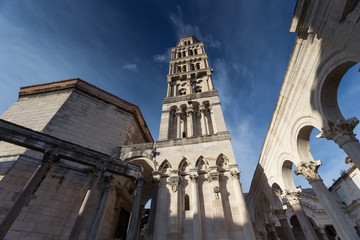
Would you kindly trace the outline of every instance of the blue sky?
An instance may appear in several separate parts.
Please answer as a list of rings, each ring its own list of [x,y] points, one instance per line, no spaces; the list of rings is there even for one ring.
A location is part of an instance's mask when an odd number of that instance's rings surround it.
[[[49,1],[43,0],[32,1],[2,0],[0,4],[0,102],[1,114],[16,101],[19,87],[78,77],[139,106],[155,140],[158,136],[162,100],[166,94],[166,76],[168,69],[169,49],[175,46],[180,36],[192,34],[205,43],[205,48],[208,54],[210,65],[214,70],[213,78],[215,88],[219,91],[226,123],[232,137],[233,146],[240,169],[244,191],[248,191],[253,173],[258,160],[265,135],[268,128],[292,49],[296,34],[288,32],[296,0],[240,0],[217,1],[213,0],[154,1],[76,0]],[[349,102],[353,102],[360,90],[350,86],[355,86],[354,76],[359,76],[357,71],[352,71],[341,88],[345,97],[340,102],[344,109],[348,109]],[[327,162],[343,162],[344,156],[340,149],[331,154],[323,149],[328,142],[319,145],[319,141],[327,141],[314,139],[314,151],[315,159],[332,159]],[[336,169],[329,163],[323,173],[327,185],[331,184],[331,179],[339,176],[339,169],[347,166]],[[353,107],[345,112],[350,116],[359,116]],[[301,180],[295,180],[302,185]]]

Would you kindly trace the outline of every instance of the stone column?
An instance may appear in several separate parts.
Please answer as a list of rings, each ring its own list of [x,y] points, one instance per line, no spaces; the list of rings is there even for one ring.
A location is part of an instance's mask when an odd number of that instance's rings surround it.
[[[324,184],[321,178],[318,174],[318,169],[321,164],[320,160],[317,161],[301,162],[297,167],[295,171],[296,175],[302,174],[309,182],[315,192],[326,212],[332,221],[334,227],[341,239],[360,239],[352,225],[348,220],[331,195],[327,188]]]
[[[271,240],[278,240],[278,236],[277,236],[275,228],[274,223],[267,223],[265,226],[265,228],[267,232],[270,239]]]
[[[209,108],[211,119],[213,131],[213,134],[216,134],[217,132],[217,130],[215,118],[213,109],[211,107]]]
[[[108,204],[111,194],[115,188],[115,186],[110,183],[110,180],[111,176],[107,176],[105,180],[106,184],[105,188],[102,195],[95,217],[92,224],[91,231],[89,236],[89,240],[94,240],[98,239],[98,234],[99,236],[100,231],[106,211],[106,208]]]
[[[235,192],[235,195],[237,199],[239,210],[240,208],[240,223],[243,228],[244,234],[245,239],[255,239],[255,237],[247,207],[245,200],[240,182],[240,172],[237,167],[238,167],[237,164],[231,164],[230,167],[230,171],[233,184]]]
[[[55,152],[51,151],[45,152],[43,157],[42,162],[35,171],[19,195],[6,215],[3,219],[0,225],[0,239],[3,239],[21,211],[25,204],[30,198],[34,190],[38,187],[42,180],[46,175],[53,163],[57,162],[59,160],[59,156]]]
[[[179,210],[180,206],[179,205],[181,195],[180,197],[179,185],[181,181],[181,177],[177,174],[177,170],[173,170],[169,178],[168,176],[168,182],[171,186],[170,197],[170,210],[168,223],[168,233],[167,238],[176,240],[180,238],[181,226],[181,213]],[[165,226],[163,227],[166,227],[166,223]]]
[[[226,231],[220,232],[219,231],[219,236],[221,236],[225,239],[228,239],[228,231],[226,221],[223,221],[223,219],[226,219],[222,201],[222,199],[220,187],[220,175],[218,171],[217,170],[217,166],[211,166],[210,169],[207,180],[211,185],[212,195],[211,193],[212,198],[214,215],[215,218],[219,227],[219,229],[223,229]]]
[[[167,97],[170,97],[171,92],[171,88],[170,84],[172,83],[168,82],[167,95]]]
[[[285,234],[287,240],[295,240],[295,238],[288,222],[288,219],[286,214],[286,210],[281,209],[277,209],[273,211],[273,213],[278,219]]]
[[[176,138],[180,138],[181,136],[181,108],[179,112],[178,110],[176,113],[177,121],[177,133]]]
[[[193,123],[193,115],[194,113],[192,107],[190,107],[187,111],[188,116],[187,121],[188,121],[187,128],[187,133],[188,135],[186,136],[190,137],[194,135],[193,128],[194,130]]]
[[[89,207],[88,208],[89,201],[93,194],[95,188],[101,175],[103,174],[104,170],[100,168],[96,168],[94,172],[94,174],[90,183],[88,189],[84,198],[81,206],[72,229],[70,235],[68,239],[71,240],[75,240],[79,237],[85,218],[85,217],[88,211]]]
[[[318,227],[320,234],[322,238],[322,240],[329,240],[328,236],[327,235],[325,230],[325,226],[322,226]]]
[[[350,158],[356,166],[356,167],[360,169],[360,147],[359,140],[355,138],[355,133],[354,135],[353,130],[360,121],[355,117],[347,120],[339,120],[334,123],[330,121],[327,122],[322,129],[322,132],[317,137],[321,138],[325,138],[329,140],[333,140],[337,144],[339,145]]]
[[[158,196],[158,192],[160,177],[161,172],[154,172],[153,175],[154,176],[152,182],[152,189],[151,204],[149,217],[148,226],[148,230],[146,239],[149,240],[153,240],[154,238],[155,220],[156,216],[157,202]]]
[[[200,110],[201,116],[200,123],[201,121],[201,135],[205,135],[207,134],[206,127],[205,112],[205,108],[201,108]]]
[[[127,233],[126,240],[133,240],[137,238],[138,232],[138,223],[140,220],[140,216],[141,208],[140,203],[141,205],[141,198],[145,179],[141,177],[137,180],[137,184],[135,196],[133,202],[132,210],[129,223],[128,231]]]
[[[316,234],[311,224],[302,207],[299,198],[300,191],[292,192],[286,191],[283,197],[285,197],[288,201],[293,209],[298,220],[301,228],[303,232],[306,239],[309,240],[318,239]]]
[[[190,178],[192,187],[192,203],[193,223],[193,239],[196,240],[201,240],[203,239],[202,232],[201,218],[201,214],[199,210],[200,209],[199,202],[198,185],[197,181],[198,177],[197,168],[191,170]]]

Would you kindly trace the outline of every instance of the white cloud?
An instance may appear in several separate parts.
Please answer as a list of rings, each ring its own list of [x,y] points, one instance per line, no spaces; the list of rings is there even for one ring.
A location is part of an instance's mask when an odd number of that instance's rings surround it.
[[[155,55],[154,54],[153,59],[155,62],[164,63],[168,63],[170,58],[171,52],[171,48],[168,48],[163,54]]]
[[[122,68],[128,70],[133,71],[137,71],[137,64],[126,64],[122,66]]]
[[[221,46],[221,42],[217,40],[214,40],[212,35],[210,34],[202,34],[198,26],[194,25],[191,25],[184,22],[183,14],[180,6],[177,6],[177,13],[171,13],[170,15],[170,19],[173,24],[175,28],[176,34],[178,38],[189,35],[193,35],[201,41],[205,42],[205,43],[207,47],[220,48]]]

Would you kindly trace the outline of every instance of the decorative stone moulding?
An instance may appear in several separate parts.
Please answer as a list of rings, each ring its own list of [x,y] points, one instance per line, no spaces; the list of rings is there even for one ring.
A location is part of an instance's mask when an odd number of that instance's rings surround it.
[[[353,129],[358,125],[359,121],[356,117],[353,117],[353,118],[345,120],[344,119],[340,119],[335,122],[327,121],[324,126],[323,125],[322,132],[316,137],[321,138],[325,138],[329,140],[332,140],[341,147],[347,142],[352,141],[359,141],[355,138],[356,134],[353,133]]]
[[[297,167],[295,171],[294,171],[296,175],[302,174],[309,182],[321,180],[321,178],[318,173],[318,169],[321,165],[322,164],[320,160],[315,161],[301,162]]]

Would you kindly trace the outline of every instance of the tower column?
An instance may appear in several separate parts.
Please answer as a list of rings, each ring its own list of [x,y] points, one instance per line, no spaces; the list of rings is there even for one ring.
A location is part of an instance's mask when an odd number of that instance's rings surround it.
[[[168,222],[168,230],[167,238],[176,240],[180,239],[181,227],[181,223],[180,198],[181,198],[179,189],[179,185],[181,181],[181,177],[178,175],[178,171],[176,170],[172,170],[171,173],[170,177],[168,179],[168,183],[169,183],[171,187],[170,194],[170,210]]]
[[[315,192],[326,212],[332,221],[334,227],[341,239],[360,239],[352,225],[345,216],[344,214],[337,204],[324,184],[321,178],[318,173],[318,169],[321,165],[321,161],[319,160],[317,161],[301,162],[297,167],[295,171],[296,175],[302,174],[309,182]]]
[[[227,230],[227,225],[225,221],[222,220],[226,218],[222,202],[222,198],[220,184],[220,175],[218,171],[217,170],[217,166],[211,166],[210,169],[207,180],[211,183],[211,191],[212,201],[216,204],[213,208],[214,214],[214,216],[217,221],[217,225],[218,225],[220,229],[223,229],[223,231],[219,232],[219,236],[221,236],[225,239],[229,238]]]
[[[213,109],[210,107],[209,109],[210,113],[212,126],[213,130],[213,134],[216,134],[217,132],[217,130],[215,118]]]
[[[199,210],[199,200],[198,185],[197,181],[198,177],[197,168],[195,168],[190,170],[191,172],[190,176],[192,188],[192,203],[193,223],[193,239],[196,240],[202,240],[203,238],[202,233],[201,218],[201,214]]]
[[[206,125],[205,112],[205,108],[201,107],[203,108],[200,108],[201,118],[200,120],[201,124],[201,135],[207,135]]]
[[[177,131],[176,138],[180,138],[181,136],[181,108],[179,112],[179,109],[176,113],[177,121]]]
[[[242,227],[243,225],[244,235],[245,239],[255,239],[255,235],[251,224],[247,206],[245,200],[240,182],[240,172],[237,167],[238,167],[237,164],[232,164],[234,165],[230,165],[230,172],[232,180],[234,187],[235,195],[238,201],[239,205],[238,204],[240,211],[240,223]]]
[[[187,136],[190,137],[194,135],[193,117],[193,115],[194,113],[192,107],[188,107],[190,108],[187,111],[188,118],[187,119]]]

